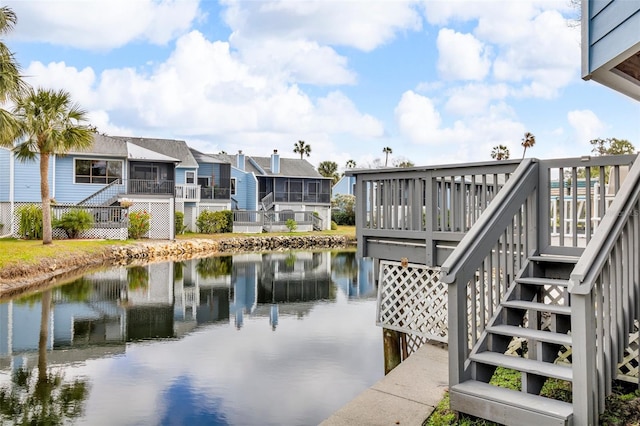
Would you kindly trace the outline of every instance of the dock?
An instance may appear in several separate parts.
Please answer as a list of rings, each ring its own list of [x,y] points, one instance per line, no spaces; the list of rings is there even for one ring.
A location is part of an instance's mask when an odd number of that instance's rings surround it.
[[[446,346],[425,344],[383,378],[359,395],[321,423],[321,426],[351,426],[355,425],[382,426],[390,425],[421,426],[442,399],[448,387],[448,356]]]

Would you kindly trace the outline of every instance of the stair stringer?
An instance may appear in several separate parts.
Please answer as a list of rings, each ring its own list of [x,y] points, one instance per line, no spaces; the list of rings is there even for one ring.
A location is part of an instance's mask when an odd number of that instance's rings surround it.
[[[451,409],[508,425],[520,425],[526,418],[526,423],[545,425],[550,424],[565,425],[572,424],[573,411],[572,404],[538,396],[539,392],[547,377],[557,377],[562,379],[571,380],[570,368],[553,364],[555,358],[549,355],[559,349],[562,344],[551,342],[539,344],[527,337],[543,331],[539,329],[542,322],[539,312],[525,328],[525,319],[531,310],[508,308],[503,304],[522,302],[536,303],[540,292],[533,290],[527,279],[531,281],[536,274],[536,265],[531,259],[537,257],[532,253],[510,284],[502,300],[469,353],[465,366],[469,379],[450,388]],[[514,365],[521,363],[527,364],[527,371],[522,371],[522,391],[517,391],[492,386],[489,382],[500,363],[496,361],[492,364],[474,361],[474,357],[480,359],[487,354],[504,355],[514,337],[521,337],[527,341],[528,351],[528,358],[511,357],[507,360],[514,361]],[[502,326],[521,327],[522,336],[494,333],[490,331]]]

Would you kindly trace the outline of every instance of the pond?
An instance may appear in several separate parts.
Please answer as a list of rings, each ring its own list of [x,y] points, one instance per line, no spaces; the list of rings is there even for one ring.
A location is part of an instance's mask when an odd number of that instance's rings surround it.
[[[357,259],[353,251],[246,254],[112,268],[88,274],[72,282],[40,293],[0,302],[0,415],[3,421],[100,425],[166,424],[249,425],[317,425],[384,375],[382,331],[375,324],[376,292],[371,261]]]

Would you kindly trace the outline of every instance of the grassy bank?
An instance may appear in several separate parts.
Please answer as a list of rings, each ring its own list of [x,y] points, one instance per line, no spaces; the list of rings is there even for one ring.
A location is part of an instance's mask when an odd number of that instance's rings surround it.
[[[55,240],[51,245],[43,245],[41,241],[32,241],[13,239],[0,239],[0,270],[18,266],[24,267],[40,265],[44,262],[67,259],[78,255],[99,253],[109,247],[135,243],[135,240],[120,241],[112,240]],[[355,239],[355,226],[339,226],[337,230],[317,232],[300,232],[290,233],[286,232],[269,234],[267,235],[294,235],[298,236],[313,235],[344,235]],[[267,234],[236,234],[231,233],[217,234],[206,234],[188,233],[177,236],[177,240],[202,239],[221,239],[233,237],[259,236]]]

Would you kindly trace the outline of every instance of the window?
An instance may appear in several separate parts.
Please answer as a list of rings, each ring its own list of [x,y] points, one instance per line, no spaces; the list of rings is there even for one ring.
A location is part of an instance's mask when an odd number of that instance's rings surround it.
[[[75,183],[105,184],[114,182],[122,177],[123,162],[118,160],[99,160],[75,159],[74,170]]]
[[[231,177],[231,195],[236,195],[236,178]]]
[[[210,187],[210,178],[208,177],[198,177],[197,179],[198,185],[199,185],[204,188],[205,187]]]
[[[186,171],[185,174],[185,178],[186,184],[194,184],[195,182],[195,172],[193,171]]]

